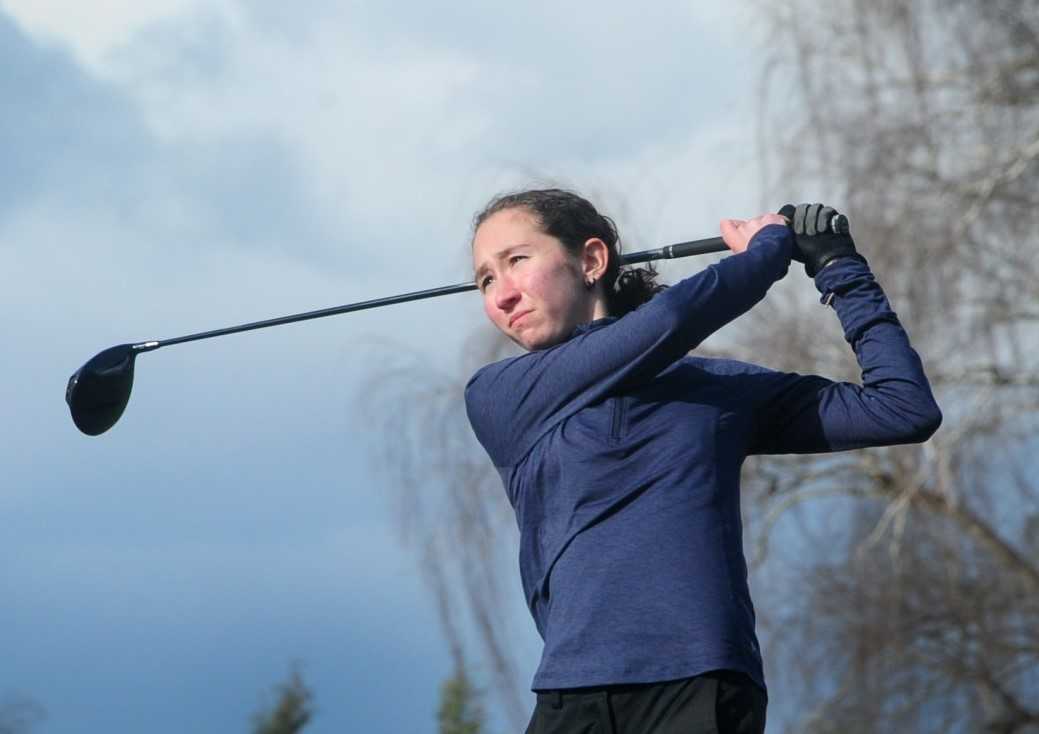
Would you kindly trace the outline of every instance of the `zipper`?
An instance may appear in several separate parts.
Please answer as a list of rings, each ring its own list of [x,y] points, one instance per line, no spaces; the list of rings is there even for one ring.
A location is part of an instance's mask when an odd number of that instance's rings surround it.
[[[611,431],[610,436],[612,441],[620,440],[623,422],[625,402],[623,397],[617,396],[614,400]]]

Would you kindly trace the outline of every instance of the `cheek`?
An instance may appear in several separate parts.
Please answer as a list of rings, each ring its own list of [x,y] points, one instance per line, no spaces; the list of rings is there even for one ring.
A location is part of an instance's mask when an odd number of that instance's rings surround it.
[[[536,297],[547,310],[554,315],[558,316],[567,314],[574,305],[575,297],[575,283],[574,274],[564,265],[560,265],[550,271],[543,271],[533,276],[528,284],[529,292]]]
[[[497,320],[499,312],[497,308],[494,305],[492,300],[487,296],[483,296],[483,309],[488,319],[493,323],[497,324]]]

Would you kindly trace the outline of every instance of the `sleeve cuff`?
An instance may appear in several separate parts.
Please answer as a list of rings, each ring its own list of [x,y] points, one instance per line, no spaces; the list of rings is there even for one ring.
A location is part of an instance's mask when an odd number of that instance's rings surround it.
[[[789,259],[793,246],[793,237],[790,228],[784,225],[774,224],[769,224],[759,230],[751,239],[748,244],[747,250],[760,246],[767,243],[774,243],[782,248]]]
[[[815,284],[821,294],[820,303],[832,307],[835,297],[841,295],[852,287],[865,275],[872,276],[868,263],[862,254],[856,253],[852,255],[842,256],[826,264],[815,277]]]

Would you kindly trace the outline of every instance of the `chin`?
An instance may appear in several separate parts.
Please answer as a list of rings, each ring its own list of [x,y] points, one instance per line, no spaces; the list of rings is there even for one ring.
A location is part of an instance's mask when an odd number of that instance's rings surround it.
[[[565,340],[559,335],[531,335],[529,336],[513,336],[512,340],[520,346],[529,351],[533,351],[545,349],[556,345]]]

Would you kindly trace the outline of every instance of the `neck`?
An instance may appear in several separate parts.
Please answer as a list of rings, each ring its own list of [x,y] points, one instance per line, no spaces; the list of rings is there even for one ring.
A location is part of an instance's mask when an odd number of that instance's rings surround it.
[[[601,286],[597,285],[592,295],[589,311],[590,315],[589,322],[610,316],[607,306],[605,295],[602,290]]]

